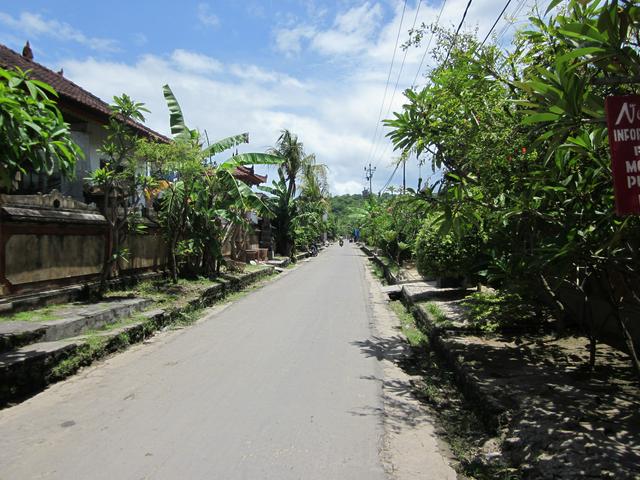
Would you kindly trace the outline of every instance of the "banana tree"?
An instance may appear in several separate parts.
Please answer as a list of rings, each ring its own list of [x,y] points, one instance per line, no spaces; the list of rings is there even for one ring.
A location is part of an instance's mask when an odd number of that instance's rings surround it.
[[[194,151],[189,159],[168,166],[176,179],[162,204],[166,231],[172,279],[177,282],[177,269],[176,250],[180,241],[190,242],[199,267],[210,274],[218,270],[222,259],[222,247],[229,238],[234,227],[245,224],[245,216],[248,211],[265,209],[259,196],[247,185],[237,179],[234,174],[239,166],[282,164],[282,159],[276,155],[260,153],[246,153],[235,155],[218,165],[213,165],[207,161],[210,157],[243,143],[248,143],[249,137],[248,133],[227,137],[203,148],[199,132],[186,126],[181,108],[169,86],[165,84],[163,91],[170,113],[170,125],[175,144],[189,145]],[[194,175],[193,167],[197,167]]]

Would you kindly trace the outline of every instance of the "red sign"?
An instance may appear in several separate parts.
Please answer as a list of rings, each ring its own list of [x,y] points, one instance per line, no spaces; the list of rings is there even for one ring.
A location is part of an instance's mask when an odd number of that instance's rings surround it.
[[[607,118],[609,139],[612,157],[612,168],[614,180],[614,189],[617,215],[640,214],[640,95],[631,95],[629,96],[612,96],[607,98],[605,104]]]

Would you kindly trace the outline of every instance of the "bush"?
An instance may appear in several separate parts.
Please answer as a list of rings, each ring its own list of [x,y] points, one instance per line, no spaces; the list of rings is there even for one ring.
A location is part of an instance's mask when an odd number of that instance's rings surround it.
[[[477,328],[485,332],[492,333],[501,330],[517,328],[530,328],[538,324],[541,317],[540,313],[536,312],[535,308],[518,294],[501,292],[495,293],[475,293],[467,297],[462,304],[466,309],[468,321],[473,328]]]
[[[416,242],[416,249],[417,269],[423,276],[450,277],[456,277],[471,276],[477,269],[479,254],[483,243],[481,235],[475,228],[461,235],[451,231],[445,234],[441,233],[439,228],[431,221],[427,221],[421,229]]]

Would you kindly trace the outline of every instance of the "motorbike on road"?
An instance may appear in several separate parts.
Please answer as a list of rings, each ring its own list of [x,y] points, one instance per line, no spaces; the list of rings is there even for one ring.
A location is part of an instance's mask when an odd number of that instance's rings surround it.
[[[339,241],[339,245],[342,247],[344,243],[343,239],[341,238]]]

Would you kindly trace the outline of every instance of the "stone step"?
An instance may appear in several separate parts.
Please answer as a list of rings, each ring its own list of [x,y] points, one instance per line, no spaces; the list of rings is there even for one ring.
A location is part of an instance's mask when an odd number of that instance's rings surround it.
[[[54,367],[62,361],[72,355],[89,342],[90,336],[82,335],[53,341],[43,341],[20,347],[11,351],[0,354],[0,406],[5,405],[8,401],[29,395],[44,388],[47,384],[57,380]],[[105,338],[105,349],[102,356],[118,349],[117,337],[123,333],[139,339],[145,339],[144,324],[149,320],[164,316],[167,313],[159,308],[142,312],[140,320],[109,330],[96,333],[92,336]]]
[[[88,330],[97,329],[146,308],[153,303],[150,299],[127,298],[86,305],[71,305],[56,310],[54,319],[40,322],[18,321],[0,322],[0,352],[4,352],[37,342],[52,342],[76,336]]]
[[[284,268],[289,265],[290,261],[288,257],[283,259],[275,259],[267,261],[267,265],[273,266],[275,267]]]
[[[462,298],[468,295],[472,291],[464,288],[436,288],[436,282],[414,282],[407,284],[402,284],[402,295],[406,298],[413,302],[423,301],[431,299],[451,299]]]
[[[389,298],[394,300],[399,298],[401,294],[402,290],[402,286],[400,285],[386,285],[388,286],[383,286],[381,289],[383,294],[386,294]]]

